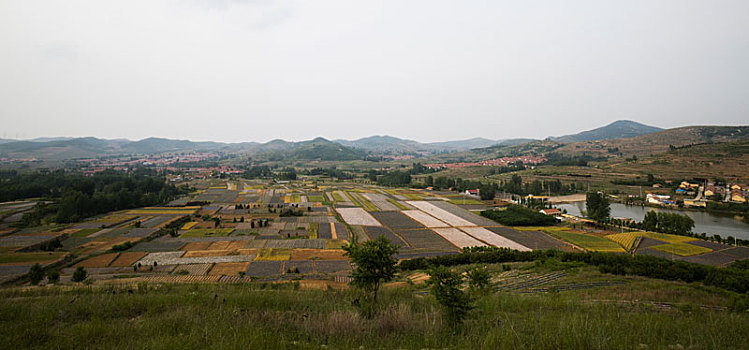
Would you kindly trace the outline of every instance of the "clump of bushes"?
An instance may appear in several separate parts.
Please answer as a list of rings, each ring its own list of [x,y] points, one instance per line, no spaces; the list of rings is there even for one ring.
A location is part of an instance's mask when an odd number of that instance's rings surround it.
[[[127,242],[118,245],[114,245],[112,248],[113,251],[118,252],[125,251],[133,247],[135,245],[130,241],[125,241]]]

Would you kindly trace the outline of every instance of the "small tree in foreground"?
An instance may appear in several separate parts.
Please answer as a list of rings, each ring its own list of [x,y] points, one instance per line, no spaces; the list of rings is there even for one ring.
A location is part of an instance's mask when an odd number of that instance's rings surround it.
[[[87,272],[83,267],[79,266],[80,267],[77,267],[72,276],[72,281],[75,282],[83,282],[88,276],[87,277]]]
[[[443,306],[445,319],[453,326],[461,324],[464,318],[473,307],[473,301],[469,294],[460,289],[464,279],[462,275],[452,271],[446,267],[442,266],[438,266],[432,268],[429,272],[430,278],[428,282],[431,286],[431,292],[436,298],[439,304]]]
[[[352,285],[363,290],[367,299],[371,300],[371,306],[375,306],[377,302],[377,297],[380,286],[384,283],[392,280],[395,274],[397,260],[394,256],[398,251],[398,246],[393,244],[382,235],[376,239],[368,241],[361,244],[353,243],[343,248],[345,255],[349,257],[354,266],[351,276],[353,278]],[[367,311],[364,315],[371,316],[371,312]]]
[[[31,268],[28,273],[28,277],[29,281],[32,285],[38,285],[44,278],[44,272],[40,264],[36,262]]]

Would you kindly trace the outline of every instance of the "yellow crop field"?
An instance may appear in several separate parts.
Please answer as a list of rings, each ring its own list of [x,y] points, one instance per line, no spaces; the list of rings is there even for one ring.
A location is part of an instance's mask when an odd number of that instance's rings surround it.
[[[631,249],[635,241],[639,237],[645,237],[671,243],[683,243],[697,240],[696,238],[684,236],[651,232],[631,232],[627,233],[623,233],[604,236],[607,238],[619,244],[626,249]]]
[[[652,249],[681,256],[689,256],[702,254],[712,252],[711,249],[682,242],[674,243],[662,245],[655,246],[649,247]]]
[[[193,227],[199,223],[197,222],[189,222],[185,224],[184,224],[181,229],[183,230],[187,230]]]
[[[615,234],[604,236],[606,238],[615,242],[627,250],[631,249],[636,239],[642,235],[632,232],[628,232],[630,233],[625,233]]]
[[[279,261],[290,260],[291,256],[292,249],[270,248],[262,249],[258,254],[255,259],[257,261]]]
[[[646,237],[670,243],[678,243],[695,241],[699,239],[691,237],[676,235],[669,234],[650,232],[642,232],[641,234]]]

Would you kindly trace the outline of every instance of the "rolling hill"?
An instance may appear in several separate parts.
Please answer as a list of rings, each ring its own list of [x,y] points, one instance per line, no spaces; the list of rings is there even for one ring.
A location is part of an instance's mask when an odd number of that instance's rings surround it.
[[[605,126],[575,134],[556,137],[548,137],[547,140],[561,142],[595,141],[612,139],[629,138],[662,131],[665,129],[646,125],[637,122],[626,120],[619,120]]]

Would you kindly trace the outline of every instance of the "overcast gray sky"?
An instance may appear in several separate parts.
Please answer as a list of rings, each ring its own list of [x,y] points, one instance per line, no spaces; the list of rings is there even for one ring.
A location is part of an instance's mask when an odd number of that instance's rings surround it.
[[[703,124],[749,124],[749,0],[591,1],[325,1],[224,0],[126,1],[60,1],[4,0],[0,2],[0,137],[81,136],[139,139],[152,136],[198,140],[236,141],[301,140],[319,136],[352,139],[380,133],[427,142],[482,137],[496,139],[560,135],[593,128],[623,118],[663,127]]]

